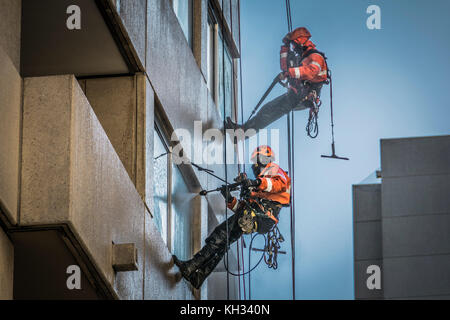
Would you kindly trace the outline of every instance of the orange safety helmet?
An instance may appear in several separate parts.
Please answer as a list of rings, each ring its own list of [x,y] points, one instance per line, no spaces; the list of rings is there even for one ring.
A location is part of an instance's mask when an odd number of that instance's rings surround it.
[[[259,158],[259,162],[266,164],[275,160],[275,155],[270,146],[265,145],[261,145],[256,148],[253,152],[251,158],[252,163],[257,163],[257,162]]]
[[[289,34],[289,38],[290,40],[295,42],[300,45],[304,45],[309,39],[311,36],[311,35],[307,28],[303,27],[299,27],[294,30]]]

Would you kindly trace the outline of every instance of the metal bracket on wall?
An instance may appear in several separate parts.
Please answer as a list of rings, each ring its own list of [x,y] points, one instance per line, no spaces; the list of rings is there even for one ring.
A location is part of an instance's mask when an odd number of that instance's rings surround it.
[[[112,265],[115,271],[117,272],[134,271],[138,270],[138,256],[137,249],[134,243],[120,244],[113,244],[113,258]]]

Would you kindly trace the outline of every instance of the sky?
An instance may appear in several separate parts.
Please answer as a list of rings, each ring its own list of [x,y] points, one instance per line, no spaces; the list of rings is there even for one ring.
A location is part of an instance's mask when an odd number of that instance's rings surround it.
[[[319,116],[319,137],[313,140],[306,136],[307,111],[298,111],[295,115],[295,149],[296,257],[296,299],[354,299],[353,263],[352,185],[359,183],[380,167],[380,139],[450,134],[449,72],[450,24],[450,0],[390,0],[386,1],[344,0],[291,0],[292,27],[306,26],[312,34],[311,40],[317,45],[317,49],[326,53],[329,66],[333,73],[333,100],[335,127],[336,154],[349,157],[350,161],[323,159],[319,155],[331,153],[331,139],[329,97],[329,86],[322,89],[323,104]],[[241,26],[244,115],[245,120],[279,70],[279,51],[282,39],[287,32],[285,0],[241,0]],[[251,299],[292,299],[291,258],[288,208],[280,213],[280,229],[286,240],[281,246],[288,254],[278,256],[279,266],[277,270],[269,269],[263,263],[251,275]],[[269,128],[280,128],[280,166],[287,169],[286,120],[284,116]],[[368,6],[375,4],[381,8],[381,30],[369,30],[366,25]],[[267,102],[286,90],[279,85],[271,94]],[[256,240],[255,247],[263,247],[262,239]],[[246,297],[249,297],[248,277],[246,277]],[[259,257],[256,252],[252,257],[252,266]]]

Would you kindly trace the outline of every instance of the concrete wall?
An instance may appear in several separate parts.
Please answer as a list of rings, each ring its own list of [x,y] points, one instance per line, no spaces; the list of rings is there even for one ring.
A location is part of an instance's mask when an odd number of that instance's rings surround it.
[[[450,136],[400,139],[381,140],[382,193],[382,206],[383,220],[382,229],[384,262],[385,292],[386,298],[443,297],[450,295],[450,159]]]
[[[382,260],[383,256],[382,248],[381,227],[381,184],[353,185],[353,190],[354,252],[354,271],[355,293],[355,299],[379,299],[383,298],[383,285],[381,290],[375,289],[369,290],[366,284],[368,278],[367,269],[371,265],[378,265],[383,271],[383,264]]]
[[[14,261],[14,248],[11,242],[1,227],[0,228],[0,300],[11,300],[13,297],[13,283]]]
[[[20,71],[20,46],[21,24],[21,10],[22,0],[2,0],[0,3],[0,45],[11,60],[14,67],[16,71]]]
[[[18,207],[19,174],[20,142],[21,108],[21,100],[22,80],[20,76],[20,43],[21,1],[17,0],[2,0],[0,3],[0,115],[0,206],[3,210],[9,223],[13,224],[17,223]]]
[[[170,264],[170,254],[163,244],[156,229],[146,215],[144,204],[114,149],[77,82],[72,76],[56,76],[52,77],[26,78],[24,92],[23,159],[21,215],[21,226],[33,226],[51,224],[68,224],[87,251],[105,279],[122,299],[141,299],[157,288],[151,286],[153,279],[167,277],[163,269],[147,270],[155,263]],[[115,273],[111,265],[111,249],[113,243],[135,243],[138,250],[138,261],[139,271]],[[188,290],[184,282],[173,283],[172,298],[188,298]],[[158,287],[164,282],[159,280]]]

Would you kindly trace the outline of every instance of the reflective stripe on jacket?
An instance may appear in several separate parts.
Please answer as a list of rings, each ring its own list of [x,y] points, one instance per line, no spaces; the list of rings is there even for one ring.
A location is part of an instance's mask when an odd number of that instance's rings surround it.
[[[251,196],[259,198],[277,202],[283,205],[289,204],[290,200],[290,179],[286,172],[281,169],[277,164],[273,163],[269,163],[262,171],[258,177],[261,181],[261,184],[258,186],[257,191],[251,192]]]
[[[289,68],[289,74],[292,79],[301,80],[306,80],[311,82],[316,83],[322,82],[327,80],[327,65],[325,60],[323,56],[318,53],[314,53],[307,55],[308,51],[315,50],[315,45],[311,41],[307,41],[306,45],[307,49],[303,56],[307,57],[301,60],[299,65],[294,67]]]

